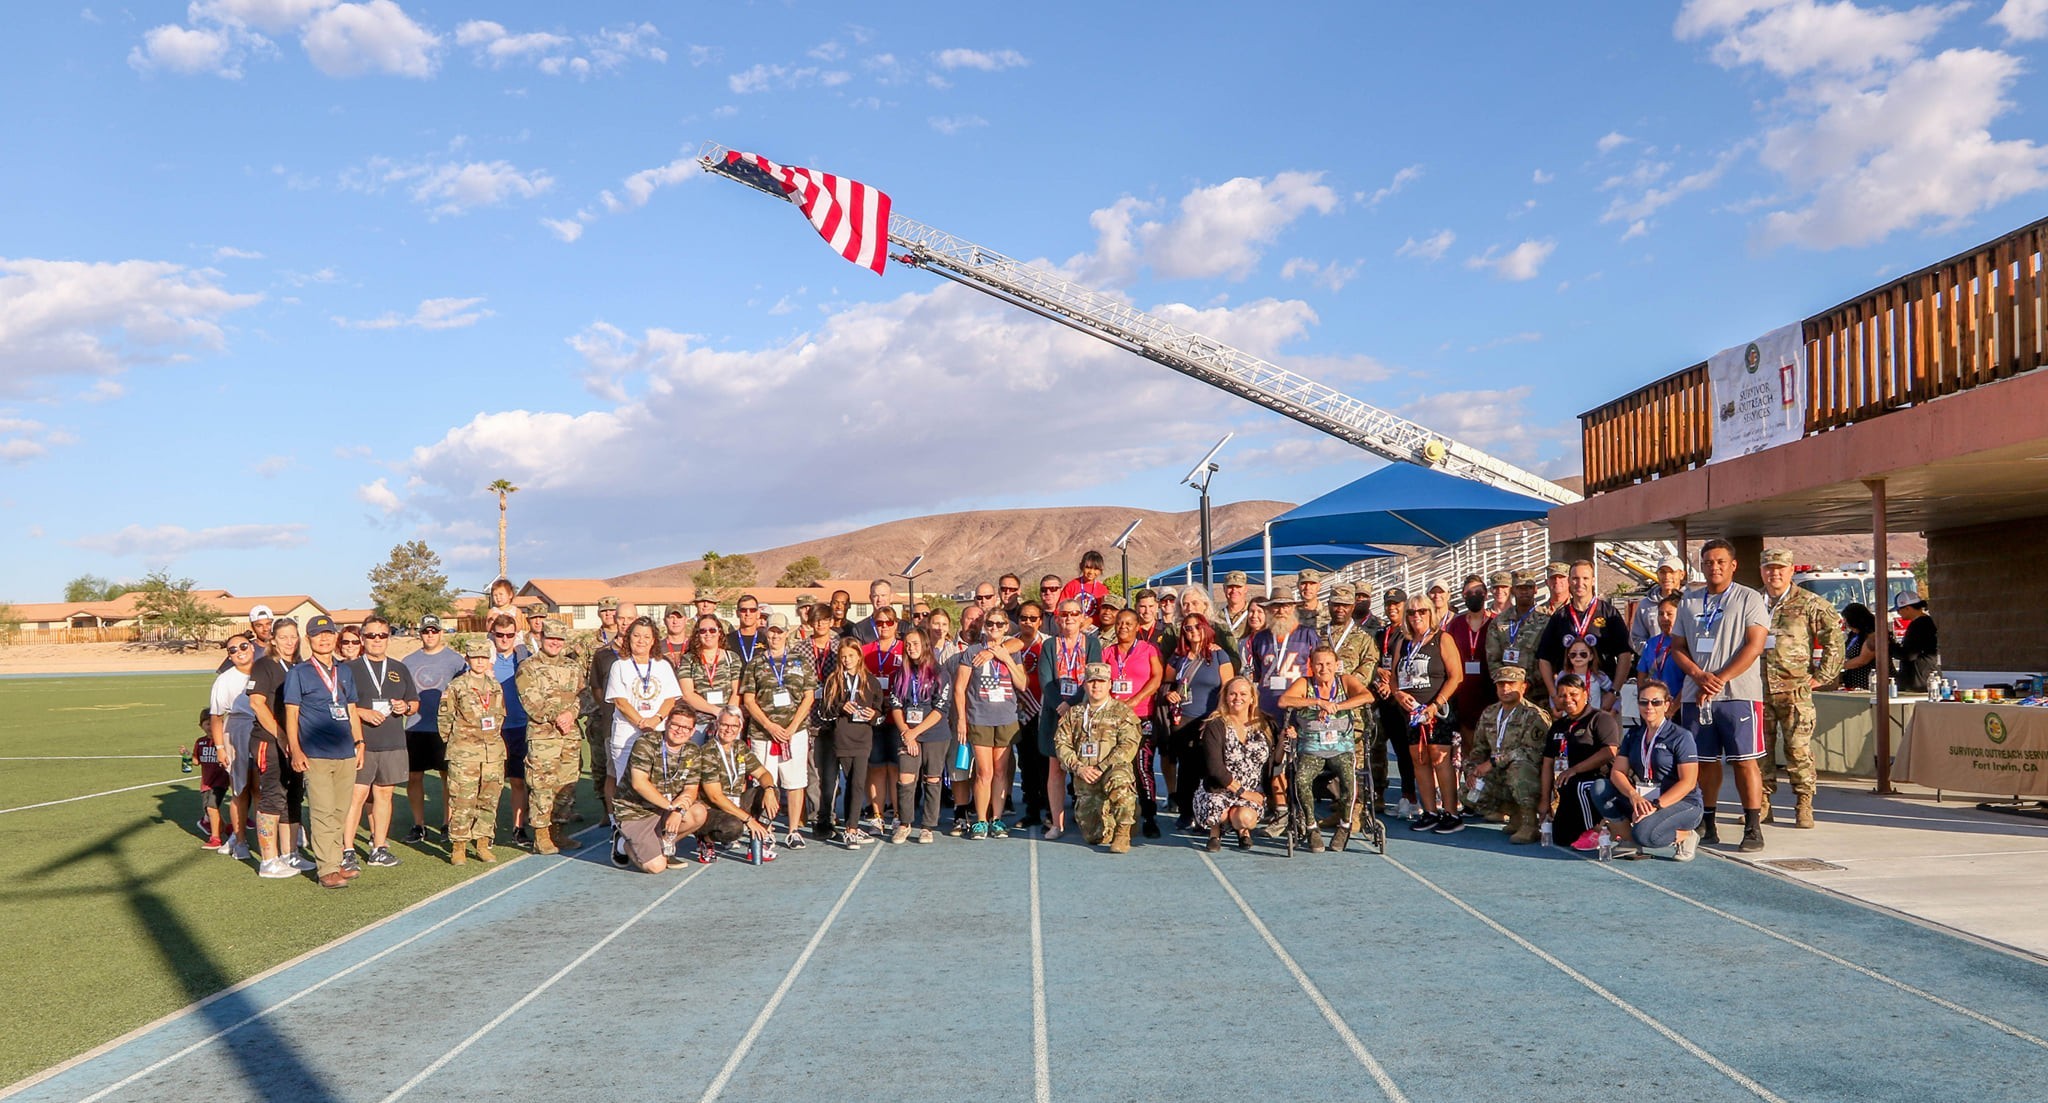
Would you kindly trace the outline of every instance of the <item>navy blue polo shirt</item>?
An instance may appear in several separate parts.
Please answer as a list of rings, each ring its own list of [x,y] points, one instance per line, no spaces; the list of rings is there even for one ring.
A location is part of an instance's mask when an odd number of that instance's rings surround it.
[[[529,717],[520,699],[516,681],[517,670],[531,656],[531,652],[522,643],[510,655],[493,653],[493,675],[503,687],[506,714],[503,723],[506,728],[525,728],[529,722]]]
[[[336,719],[332,710],[337,703],[345,707],[358,701],[354,679],[346,665],[338,663],[331,669],[317,667],[313,659],[295,665],[286,676],[282,694],[283,704],[299,706],[299,725],[297,735],[301,751],[309,758],[331,759],[354,758],[355,750],[350,722],[345,718]],[[328,678],[335,681],[335,692],[330,692]]]

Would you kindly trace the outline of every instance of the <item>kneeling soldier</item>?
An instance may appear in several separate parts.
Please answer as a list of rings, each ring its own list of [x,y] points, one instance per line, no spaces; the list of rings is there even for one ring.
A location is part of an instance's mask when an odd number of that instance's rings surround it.
[[[1062,716],[1055,733],[1056,756],[1074,780],[1077,817],[1085,839],[1092,844],[1108,844],[1112,853],[1127,853],[1137,810],[1134,764],[1140,740],[1140,725],[1129,705],[1110,696],[1111,674],[1109,664],[1097,662],[1085,665],[1085,700]]]

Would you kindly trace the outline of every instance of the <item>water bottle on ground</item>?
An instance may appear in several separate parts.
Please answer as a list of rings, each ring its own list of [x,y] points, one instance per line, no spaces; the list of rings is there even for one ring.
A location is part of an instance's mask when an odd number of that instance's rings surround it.
[[[1541,822],[1539,830],[1541,846],[1547,848],[1553,846],[1553,827],[1551,821],[1546,819]]]
[[[1608,827],[1603,824],[1598,834],[1598,861],[1603,862],[1608,862],[1612,860],[1615,841]]]

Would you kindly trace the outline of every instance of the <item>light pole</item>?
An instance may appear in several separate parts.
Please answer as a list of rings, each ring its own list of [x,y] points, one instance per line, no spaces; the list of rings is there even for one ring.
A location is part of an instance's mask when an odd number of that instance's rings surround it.
[[[913,615],[915,600],[915,578],[931,573],[931,570],[918,571],[924,557],[920,553],[900,572],[896,572],[896,576],[906,581],[907,596],[904,609],[906,615]]]
[[[1235,435],[1227,432],[1180,482],[1198,490],[1200,495],[1199,516],[1202,585],[1207,593],[1213,594],[1213,575],[1211,559],[1210,480],[1220,468],[1213,460],[1222,448]]]
[[[1120,574],[1121,584],[1125,592],[1122,594],[1128,607],[1131,601],[1128,568],[1128,544],[1133,534],[1142,522],[1142,518],[1133,521],[1112,544],[1120,553]]]

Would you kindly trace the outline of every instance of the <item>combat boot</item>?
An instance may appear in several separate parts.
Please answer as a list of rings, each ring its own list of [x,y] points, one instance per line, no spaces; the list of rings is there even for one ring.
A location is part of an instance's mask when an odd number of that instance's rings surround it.
[[[1534,808],[1518,804],[1515,806],[1516,828],[1509,838],[1509,843],[1526,845],[1537,841],[1539,833],[1539,818]]]
[[[1800,795],[1797,797],[1795,825],[1799,828],[1811,828],[1815,827],[1811,795]]]
[[[1350,824],[1346,823],[1338,826],[1331,839],[1329,846],[1332,851],[1342,852],[1348,845],[1352,830]]]
[[[552,839],[556,847],[562,851],[568,851],[580,849],[584,844],[558,824],[551,828]]]
[[[550,827],[541,827],[535,829],[533,833],[533,850],[539,854],[551,854],[558,853],[559,849],[554,839],[554,830]]]
[[[480,837],[473,840],[478,860],[485,863],[493,863],[497,860],[490,848],[489,839]]]
[[[1775,823],[1772,805],[1770,802],[1770,794],[1766,794],[1765,802],[1761,811],[1761,816],[1760,823],[1764,825],[1771,825]]]
[[[451,846],[450,861],[451,865],[466,865],[468,858],[467,852],[468,840],[451,838]]]
[[[1325,849],[1320,827],[1312,825],[1305,831],[1307,848],[1310,853],[1322,853]]]
[[[1118,824],[1114,830],[1109,843],[1109,849],[1111,853],[1120,854],[1129,852],[1131,845],[1131,826],[1127,824]]]

